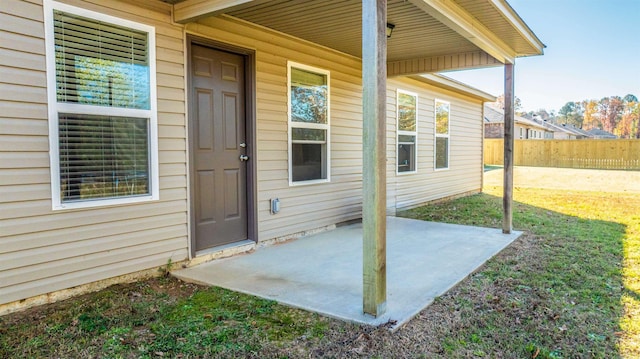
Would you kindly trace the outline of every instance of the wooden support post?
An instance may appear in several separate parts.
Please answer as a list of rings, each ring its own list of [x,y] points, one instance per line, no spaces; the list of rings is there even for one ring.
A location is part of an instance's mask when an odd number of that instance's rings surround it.
[[[363,97],[363,261],[363,312],[378,317],[386,311],[386,71],[386,20],[387,0],[362,0],[362,75]]]
[[[505,116],[504,121],[504,164],[503,219],[503,233],[508,234],[512,232],[512,215],[513,193],[513,166],[514,152],[514,98],[514,64],[505,64],[504,81],[505,81],[504,94],[504,112]]]

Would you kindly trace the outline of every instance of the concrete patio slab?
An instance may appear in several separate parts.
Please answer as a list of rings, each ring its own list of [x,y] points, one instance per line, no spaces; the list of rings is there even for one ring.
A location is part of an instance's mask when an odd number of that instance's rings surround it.
[[[446,292],[521,235],[518,231],[506,236],[496,229],[428,222],[403,218],[387,217],[387,312],[376,318],[362,313],[362,224],[351,224],[329,231],[305,237],[282,244],[257,249],[254,253],[214,261],[172,272],[174,276],[186,281],[221,287],[277,301],[284,304],[323,314],[327,316],[364,324],[378,325],[393,321],[396,327],[401,326],[427,306],[438,296]]]

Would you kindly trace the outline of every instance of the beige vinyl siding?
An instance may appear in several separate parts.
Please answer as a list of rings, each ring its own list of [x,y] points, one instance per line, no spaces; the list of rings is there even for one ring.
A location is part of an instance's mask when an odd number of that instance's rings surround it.
[[[360,60],[316,45],[229,17],[202,19],[199,23],[187,25],[187,31],[202,37],[256,50],[257,173],[258,181],[258,194],[257,199],[259,240],[266,240],[325,226],[361,217],[362,131]],[[331,135],[330,139],[331,159],[331,180],[327,183],[289,186],[288,178],[287,89],[287,60],[330,71],[331,95],[330,111]],[[281,202],[281,212],[273,216],[269,211],[269,198],[279,198]]]
[[[438,199],[480,190],[482,177],[482,102],[478,100],[411,79],[396,78],[388,80],[387,103],[388,122],[387,127],[387,146],[388,164],[387,168],[388,184],[388,212],[417,206]],[[418,150],[417,173],[396,174],[397,151],[396,140],[396,89],[407,90],[418,94]],[[450,128],[449,169],[434,170],[434,106],[435,98],[450,102]]]
[[[187,151],[185,103],[184,28],[172,23],[170,6],[159,1],[65,0],[68,4],[154,26],[156,30],[156,51],[160,201],[85,209],[52,211],[43,12],[40,1],[4,0],[0,15],[0,219],[0,305],[30,297],[164,265],[170,258],[173,262],[188,259],[187,174]],[[217,41],[256,50],[256,69],[257,159],[257,178],[258,240],[268,240],[327,226],[361,217],[362,191],[362,140],[361,63],[359,59],[224,15],[185,25],[188,32]],[[481,174],[481,102],[410,79],[389,80],[387,118],[387,177],[388,213],[439,198],[479,189]],[[287,60],[330,71],[331,90],[330,183],[289,186],[287,115]],[[397,87],[417,93],[419,97],[418,174],[396,176],[396,91]],[[451,157],[449,170],[433,172],[433,98],[451,101]],[[269,210],[270,198],[281,198],[281,212],[273,216]]]
[[[397,184],[397,176],[396,171],[397,167],[397,110],[396,106],[397,102],[397,89],[389,79],[387,85],[387,106],[386,110],[387,114],[386,131],[386,151],[387,161],[386,166],[387,186],[386,190],[387,194],[387,199],[386,208],[387,215],[395,215],[397,211],[396,208]],[[422,101],[419,94],[418,99],[418,106],[420,106]],[[419,129],[422,125],[419,121],[417,125]],[[418,116],[422,110],[418,107]]]
[[[15,0],[4,0],[0,19],[0,163],[0,304],[163,265],[170,259],[177,262],[188,258],[187,216],[184,66],[183,27],[171,24],[170,6],[159,2],[137,1],[67,1],[72,5],[155,26],[156,30],[160,193],[160,201],[112,207],[100,207],[78,210],[52,211],[48,146],[48,131],[43,10],[40,3]]]

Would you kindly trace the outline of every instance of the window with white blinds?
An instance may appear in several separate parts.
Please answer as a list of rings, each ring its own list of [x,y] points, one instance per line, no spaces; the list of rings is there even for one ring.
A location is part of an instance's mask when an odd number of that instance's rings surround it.
[[[152,27],[62,4],[48,0],[46,23],[51,146],[53,205],[54,209],[83,207],[134,202],[158,198],[157,129],[155,98],[155,70],[154,31]]]

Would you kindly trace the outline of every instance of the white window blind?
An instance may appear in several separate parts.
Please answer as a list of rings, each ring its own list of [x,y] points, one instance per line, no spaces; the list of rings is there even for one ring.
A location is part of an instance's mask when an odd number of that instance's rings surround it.
[[[54,21],[57,91],[57,101],[84,104],[137,109],[150,109],[149,85],[149,61],[147,33],[59,11],[54,11]]]
[[[60,177],[62,201],[84,200],[100,198],[112,198],[124,196],[147,195],[149,191],[148,121],[146,119],[103,116],[59,114]]]
[[[144,201],[158,198],[157,118],[155,100],[155,33],[153,27],[52,1],[44,1],[47,13],[45,17],[47,52],[52,175],[53,209],[77,208]]]

